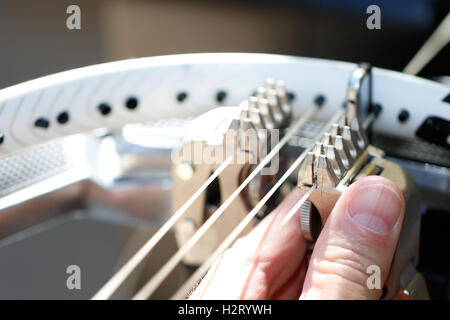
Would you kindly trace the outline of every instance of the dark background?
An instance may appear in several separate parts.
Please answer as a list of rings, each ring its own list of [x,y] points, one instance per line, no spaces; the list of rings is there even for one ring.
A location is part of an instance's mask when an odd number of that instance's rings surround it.
[[[356,62],[367,61],[377,66],[401,71],[436,27],[449,10],[450,1],[446,0],[275,0],[270,1],[238,0],[219,1],[191,0],[80,0],[73,1],[58,0],[0,0],[0,88],[45,75],[77,67],[127,58],[191,52],[259,52],[298,55]],[[448,75],[449,45],[419,74],[424,77]],[[66,7],[75,3],[81,7],[81,30],[67,30],[66,25]],[[367,6],[375,4],[381,8],[381,30],[368,30],[366,26]]]

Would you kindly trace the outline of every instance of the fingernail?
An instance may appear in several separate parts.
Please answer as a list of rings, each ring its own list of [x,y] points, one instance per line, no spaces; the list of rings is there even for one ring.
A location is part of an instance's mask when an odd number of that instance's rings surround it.
[[[402,204],[402,201],[398,193],[393,189],[383,184],[378,183],[363,186],[354,191],[352,198],[348,201],[347,209],[348,213],[356,223],[365,228],[377,233],[384,234],[390,233],[398,220],[400,216]]]

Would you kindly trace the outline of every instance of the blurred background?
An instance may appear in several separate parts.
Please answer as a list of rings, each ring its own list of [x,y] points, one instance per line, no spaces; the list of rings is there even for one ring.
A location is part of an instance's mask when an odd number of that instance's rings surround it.
[[[170,54],[201,52],[254,52],[284,54],[357,62],[369,62],[378,67],[401,71],[408,63],[450,10],[450,0],[279,0],[275,1],[231,0],[223,1],[187,0],[42,0],[38,1],[20,0],[0,0],[0,89],[25,81],[57,72],[84,66],[123,59]],[[420,269],[426,277],[432,299],[446,299],[450,298],[450,254],[441,244],[450,244],[450,216],[447,211],[430,211],[422,220]],[[450,49],[448,45],[420,72],[419,76],[431,78],[450,74]],[[66,26],[67,6],[77,4],[81,9],[81,30],[69,30]],[[370,30],[366,27],[367,7],[374,4],[381,8],[381,30]],[[112,262],[98,257],[94,251],[92,259],[99,269],[114,266]],[[23,289],[11,280],[9,292],[23,294]],[[48,270],[48,279],[54,279],[55,267],[43,265],[41,269]],[[86,247],[96,242],[85,235],[81,239]],[[108,231],[95,226],[90,234],[97,235]],[[29,293],[40,297],[44,294],[37,285],[38,291]],[[98,277],[96,285],[100,286],[106,279]],[[72,249],[81,255],[76,249],[83,246],[77,242]],[[38,255],[37,262],[41,258],[39,250],[28,250]],[[149,235],[139,234],[142,242]],[[11,256],[18,255],[12,246]],[[46,237],[43,247],[50,246]],[[14,264],[10,265],[11,271],[18,267]],[[62,229],[61,233],[67,235],[68,230]],[[84,230],[90,226],[81,226]],[[108,248],[115,248],[108,243]]]
[[[355,62],[366,61],[376,66],[397,70],[402,70],[450,9],[450,0],[280,0],[276,1],[234,0],[221,1],[191,0],[106,0],[88,1],[42,0],[38,1],[16,0],[0,0],[0,89],[5,87],[41,76],[73,68],[104,62],[128,58],[192,52],[263,52],[315,57]],[[448,74],[449,45],[420,73],[423,78]],[[66,7],[76,3],[81,9],[81,30],[67,30],[66,25]],[[381,30],[370,30],[366,28],[367,6],[377,4],[381,9]]]

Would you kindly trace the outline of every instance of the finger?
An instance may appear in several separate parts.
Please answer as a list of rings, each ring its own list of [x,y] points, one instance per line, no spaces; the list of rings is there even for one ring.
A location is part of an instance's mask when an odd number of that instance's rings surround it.
[[[304,259],[300,266],[289,280],[286,281],[284,285],[273,294],[270,298],[270,300],[291,300],[298,299],[300,295],[302,287],[306,272],[306,264]]]
[[[381,177],[372,176],[360,180],[351,185],[347,191],[339,198],[320,235],[313,251],[305,280],[301,299],[376,299],[380,297],[383,284],[388,275],[393,255],[395,251],[402,224],[405,204],[401,191],[390,181]],[[373,264],[381,269],[381,288],[377,290],[369,289],[367,285],[368,274],[366,269]]]
[[[288,281],[298,270],[303,260],[306,250],[306,243],[301,234],[299,212],[283,227],[282,232],[277,232],[278,227],[287,213],[302,196],[301,190],[295,188],[277,208],[257,225],[249,234],[239,240],[230,248],[222,256],[210,270],[193,294],[190,298],[219,299],[268,299]],[[297,283],[297,291],[290,289],[290,293],[294,292],[292,298],[298,298],[302,287],[302,283]],[[294,279],[303,280],[302,276]]]

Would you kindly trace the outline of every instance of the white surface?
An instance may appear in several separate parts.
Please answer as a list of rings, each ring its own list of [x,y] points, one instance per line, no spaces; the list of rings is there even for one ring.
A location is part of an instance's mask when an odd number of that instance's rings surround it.
[[[189,54],[125,60],[67,71],[20,84],[0,91],[0,132],[4,134],[4,142],[0,147],[0,154],[8,154],[27,146],[65,135],[87,131],[97,128],[117,128],[129,123],[175,117],[196,116],[217,106],[216,93],[220,90],[227,91],[226,105],[237,105],[251,94],[268,77],[285,80],[288,90],[295,92],[294,116],[298,117],[313,104],[314,98],[319,94],[325,95],[327,101],[315,117],[327,120],[341,107],[345,97],[348,79],[355,64],[308,58],[260,54],[230,53]],[[414,138],[414,134],[425,118],[431,115],[450,119],[450,106],[441,100],[450,92],[444,85],[396,72],[373,68],[373,102],[382,104],[383,112],[374,125],[374,131],[396,136]],[[136,110],[127,110],[124,103],[129,96],[136,96],[140,102]],[[111,114],[105,117],[98,112],[97,107],[100,102],[107,102],[112,108]],[[56,115],[66,109],[70,115],[70,121],[63,125],[56,122]],[[49,129],[35,128],[34,121],[40,117],[48,118],[50,125]],[[401,109],[407,109],[410,114],[409,120],[402,125],[396,118]],[[188,94],[187,99],[181,103],[175,98],[181,90]]]

